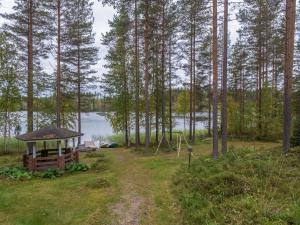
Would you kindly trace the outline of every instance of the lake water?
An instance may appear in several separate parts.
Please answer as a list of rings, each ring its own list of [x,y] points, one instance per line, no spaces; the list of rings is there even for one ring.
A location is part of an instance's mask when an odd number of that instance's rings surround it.
[[[114,134],[114,132],[110,124],[106,119],[104,115],[103,114],[99,114],[95,112],[90,112],[88,113],[82,113],[82,133],[84,133],[82,140],[92,140],[94,136],[95,137],[100,137],[98,136],[105,137],[110,136]],[[184,121],[183,117],[174,117],[175,119],[175,127],[172,129],[183,131],[184,129]],[[21,124],[22,130],[21,134],[26,132],[26,112],[20,112],[21,116]],[[207,125],[207,122],[199,121],[196,124],[196,130],[205,129]],[[190,120],[186,119],[186,129],[188,129],[189,125],[189,121]],[[196,115],[201,117],[206,115],[203,113],[196,113],[198,114]],[[141,131],[143,131],[143,128],[141,128]]]

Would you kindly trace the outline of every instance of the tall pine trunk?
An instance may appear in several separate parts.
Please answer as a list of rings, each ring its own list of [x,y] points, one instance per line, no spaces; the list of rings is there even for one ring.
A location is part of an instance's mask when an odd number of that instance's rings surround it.
[[[81,72],[80,55],[80,46],[78,43],[77,56],[77,77],[77,110],[78,128],[78,132],[81,133]],[[79,136],[78,139],[78,145],[81,144],[81,136]]]
[[[145,0],[145,21],[144,40],[145,56],[144,60],[145,68],[145,147],[146,151],[149,148],[150,144],[150,109],[149,90],[149,42],[149,1]]]
[[[222,119],[221,124],[222,122],[221,128],[222,126],[222,153],[225,154],[227,153],[227,71],[228,51],[228,0],[224,0],[224,35],[223,33],[224,39],[224,44],[223,51],[224,49],[223,58],[223,69],[222,88],[222,110],[221,115]]]
[[[189,93],[190,97],[190,103],[189,108],[190,106],[190,111],[189,120],[190,118],[189,125],[189,141],[192,142],[192,138],[193,116],[193,29],[192,18],[192,14],[191,16],[191,22],[190,45],[190,85],[189,83],[190,87]]]
[[[61,126],[61,103],[62,99],[61,94],[61,1],[59,0],[57,0],[57,68],[56,87],[56,124],[59,129]]]
[[[162,100],[162,123],[162,145],[165,146],[166,144],[166,103],[165,84],[165,42],[165,1],[163,0],[161,1],[162,7],[162,51],[161,68],[161,72],[162,84],[161,88]]]
[[[213,0],[213,154],[215,159],[219,158],[218,157],[218,89],[218,39],[218,30],[217,32],[218,27],[217,22],[218,18],[217,7],[218,5],[217,0]]]
[[[293,67],[294,48],[295,30],[296,5],[296,0],[286,0],[286,33],[285,56],[285,65],[284,88],[284,126],[283,145],[283,149],[284,153],[288,153],[290,148],[291,128],[291,122],[292,118],[291,113],[291,103],[292,89]]]
[[[173,137],[172,132],[173,134],[172,119],[172,39],[170,36],[169,45],[169,138],[171,143],[173,139]]]
[[[211,80],[212,74],[212,43],[210,40],[210,50],[209,67],[209,73],[208,78],[209,82],[208,93],[208,136],[211,137],[211,114],[212,92],[212,84]]]
[[[33,130],[33,0],[29,0],[28,3],[28,69],[27,98],[27,126],[28,132],[32,132]]]
[[[135,142],[136,146],[139,146],[140,144],[140,102],[139,100],[140,96],[140,91],[139,64],[139,48],[138,29],[138,19],[137,4],[137,0],[135,0],[135,17],[134,21],[135,33],[135,76],[135,104],[136,102],[135,109]]]
[[[193,126],[192,139],[192,143],[195,143],[196,129],[196,25],[195,16],[194,14],[193,23]]]

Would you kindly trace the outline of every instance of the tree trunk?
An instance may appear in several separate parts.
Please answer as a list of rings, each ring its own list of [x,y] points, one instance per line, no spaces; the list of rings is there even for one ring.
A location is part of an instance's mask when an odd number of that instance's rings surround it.
[[[291,126],[291,122],[292,118],[291,113],[291,103],[292,89],[293,67],[294,48],[295,30],[296,5],[296,0],[286,0],[286,33],[285,56],[285,65],[284,88],[284,126],[283,145],[283,149],[284,153],[288,153],[290,149]]]
[[[150,124],[149,117],[150,111],[149,92],[149,1],[145,0],[145,22],[144,39],[145,57],[144,61],[145,67],[145,150],[149,150],[148,149],[150,145]]]
[[[210,138],[212,134],[211,133],[211,104],[212,90],[211,86],[212,87],[211,77],[212,73],[212,64],[211,66],[212,58],[212,48],[210,44],[210,51],[209,68],[209,73],[208,78],[209,82],[208,99],[208,135]],[[212,45],[212,42],[211,43]]]
[[[80,53],[80,47],[78,44],[77,61],[77,77],[78,75],[77,82],[77,106],[78,128],[78,132],[81,133],[81,76]],[[78,139],[78,145],[81,144],[81,136],[79,136]]]
[[[32,132],[33,130],[33,0],[29,0],[28,3],[28,30],[28,69],[27,98],[27,128],[28,132]]]
[[[172,126],[172,40],[170,36],[169,45],[169,138],[171,143],[173,139],[172,131],[173,127]]]
[[[194,15],[193,24],[193,126],[192,139],[192,143],[195,143],[196,129],[196,24],[195,17]]]
[[[124,75],[123,81],[124,81],[123,85],[123,89],[125,98],[124,111],[124,115],[125,121],[124,119],[125,125],[124,123],[125,139],[125,143],[127,147],[130,147],[130,126],[129,128],[130,123],[130,119],[129,104],[129,97],[128,76],[126,66],[126,60],[124,57],[123,66],[123,70],[122,74]]]
[[[59,0],[57,0],[57,68],[56,87],[56,124],[59,129],[61,126],[61,99],[62,101],[61,94],[61,1]]]
[[[217,22],[218,18],[217,7],[218,5],[217,0],[213,0],[213,154],[215,159],[219,158],[218,157],[218,89],[218,39],[218,30],[217,32],[218,27]]]
[[[192,19],[192,15],[191,17],[191,25],[190,42],[190,113],[189,120],[190,118],[189,125],[189,141],[192,142],[192,135],[193,117],[193,30]]]
[[[223,60],[223,69],[222,88],[222,113],[221,111],[222,120],[221,124],[222,130],[222,153],[225,155],[227,152],[227,72],[228,52],[228,0],[224,0],[224,32],[223,37],[224,35]]]
[[[135,72],[135,104],[136,102],[135,109],[135,142],[136,146],[139,146],[140,144],[140,104],[139,100],[140,96],[140,87],[139,68],[139,48],[138,29],[138,19],[137,4],[137,0],[135,0],[135,26]]]
[[[159,112],[160,114],[159,106],[160,102],[159,95],[159,65],[158,67],[159,59],[159,43],[157,39],[157,42],[155,46],[155,51],[156,49],[155,55],[156,53],[155,62],[155,100],[156,98],[155,105],[155,144],[158,145],[159,143]]]
[[[166,1],[162,0],[162,49],[161,68],[161,72],[162,84],[161,88],[162,100],[162,122],[162,145],[165,146],[166,146],[166,118],[165,120],[166,112],[166,104],[165,85],[165,2]]]

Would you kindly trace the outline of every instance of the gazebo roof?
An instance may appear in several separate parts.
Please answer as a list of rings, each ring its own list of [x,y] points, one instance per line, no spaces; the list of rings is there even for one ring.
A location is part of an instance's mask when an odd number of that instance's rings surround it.
[[[77,137],[82,136],[83,134],[63,128],[58,128],[55,126],[47,126],[49,127],[42,128],[36,131],[20,135],[16,137],[17,139],[28,142],[40,141],[53,140],[60,140]]]

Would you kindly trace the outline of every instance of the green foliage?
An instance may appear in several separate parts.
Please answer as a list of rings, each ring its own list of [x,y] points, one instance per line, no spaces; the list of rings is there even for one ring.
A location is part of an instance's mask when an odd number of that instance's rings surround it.
[[[193,225],[204,224],[241,224],[245,225],[249,224],[300,224],[299,212],[300,200],[300,193],[299,189],[300,181],[300,165],[296,154],[292,154],[286,157],[274,151],[265,151],[257,152],[257,149],[248,149],[232,150],[228,153],[227,157],[217,160],[208,157],[194,161],[190,169],[185,165],[179,170],[174,178],[174,191],[179,200],[183,210],[183,224]]]
[[[265,86],[262,90],[262,117],[261,121],[262,125],[262,133],[260,138],[264,140],[276,140],[280,138],[281,138],[282,128],[282,111],[278,109],[283,107],[280,105],[276,107],[274,107],[274,99],[276,102],[276,99],[272,97],[272,89]]]
[[[68,164],[66,167],[66,171],[73,172],[83,171],[87,171],[89,168],[86,164],[82,163],[70,163],[72,164]]]
[[[272,90],[266,87],[262,89],[262,99],[261,118],[259,117],[259,113],[255,102],[250,100],[245,104],[243,112],[241,108],[240,101],[230,96],[228,98],[228,130],[229,134],[241,137],[245,137],[246,136],[262,140],[277,140],[281,138],[282,128],[282,104],[274,103],[275,99],[272,96]],[[261,134],[258,128],[259,120],[261,123]]]
[[[125,7],[122,7],[118,15],[114,17],[114,20],[110,22],[111,30],[104,35],[102,40],[103,44],[109,48],[109,54],[105,57],[106,61],[106,68],[108,69],[108,73],[104,74],[103,85],[104,90],[108,95],[113,97],[110,102],[113,112],[106,115],[107,119],[109,120],[114,131],[117,132],[129,133],[130,119],[130,111],[132,104],[132,92],[130,91],[132,82],[132,76],[129,75],[133,72],[129,70],[130,66],[130,62],[128,62],[127,58],[130,52],[128,48],[129,40],[128,32],[130,28],[129,25],[129,18],[128,13]],[[121,143],[126,142],[126,140]]]
[[[25,168],[21,167],[3,167],[5,168],[0,168],[0,174],[1,176],[5,176],[13,179],[20,180],[28,180],[33,178],[33,173],[26,170]]]
[[[178,113],[186,115],[189,111],[189,101],[190,101],[189,99],[190,95],[189,97],[189,92],[187,90],[184,90],[180,91],[178,96],[177,103],[177,108],[176,108]]]
[[[61,177],[64,173],[64,171],[58,169],[52,168],[49,169],[43,172],[39,173],[37,173],[37,176],[39,176],[43,178],[56,179],[54,178]]]

